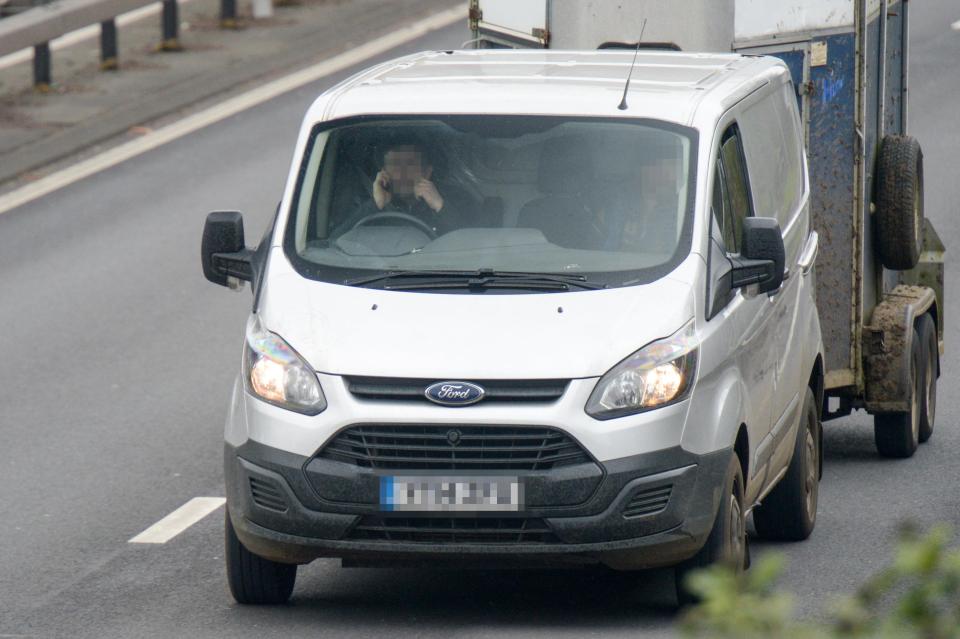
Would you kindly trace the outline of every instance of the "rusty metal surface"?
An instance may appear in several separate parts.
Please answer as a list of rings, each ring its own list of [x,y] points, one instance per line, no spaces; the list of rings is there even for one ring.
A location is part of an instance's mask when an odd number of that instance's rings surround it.
[[[854,270],[856,262],[855,248],[854,201],[855,132],[854,121],[855,95],[855,39],[852,33],[824,37],[830,52],[828,65],[810,69],[814,91],[809,100],[809,165],[813,226],[820,236],[821,247],[817,267],[817,300],[826,355],[827,371],[851,368],[853,318],[855,301]]]
[[[867,410],[873,412],[906,412],[909,408],[911,386],[909,378],[910,352],[914,335],[914,319],[924,313],[937,302],[931,288],[900,284],[884,298],[874,309],[869,324],[864,326],[862,347],[864,364],[865,402]]]

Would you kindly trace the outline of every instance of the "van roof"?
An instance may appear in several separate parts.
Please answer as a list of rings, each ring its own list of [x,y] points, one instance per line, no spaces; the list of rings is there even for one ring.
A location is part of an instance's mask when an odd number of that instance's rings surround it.
[[[653,118],[691,125],[700,104],[731,105],[775,77],[789,75],[784,64],[773,58],[718,54],[653,51],[640,51],[632,73],[627,111],[617,110],[634,56],[633,50],[574,51],[540,50],[465,50],[424,52],[387,62],[353,76],[319,98],[307,117],[315,121],[365,114],[468,114],[475,113],[604,116]]]

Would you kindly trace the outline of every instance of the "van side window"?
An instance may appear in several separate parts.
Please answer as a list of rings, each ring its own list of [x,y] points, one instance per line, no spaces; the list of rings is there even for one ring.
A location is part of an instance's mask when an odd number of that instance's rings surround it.
[[[739,253],[743,222],[746,217],[753,215],[749,186],[738,128],[734,125],[727,130],[721,143],[718,161],[719,168],[718,177],[722,176],[722,196],[724,207],[723,219],[719,226],[725,247],[728,253]]]
[[[710,238],[707,260],[708,265],[706,319],[710,320],[733,299],[733,290],[731,286],[731,263],[728,255],[739,253],[744,219],[753,215],[753,206],[747,172],[738,128],[736,124],[729,127],[723,135],[718,153],[714,161],[714,175],[712,184]]]
[[[802,133],[795,95],[791,83],[785,81],[775,90],[745,110],[739,119],[746,162],[753,179],[753,194],[758,215],[776,218],[784,229],[798,210],[804,193]]]

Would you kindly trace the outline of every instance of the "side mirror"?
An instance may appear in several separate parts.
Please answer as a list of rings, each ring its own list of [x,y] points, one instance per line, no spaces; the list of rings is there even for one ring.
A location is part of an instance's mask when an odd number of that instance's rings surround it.
[[[237,288],[238,281],[252,281],[254,273],[252,260],[254,252],[245,246],[244,228],[242,214],[235,211],[217,211],[208,214],[203,233],[201,251],[201,262],[204,275],[209,281],[219,285]]]
[[[742,232],[741,257],[733,258],[732,287],[737,288],[758,284],[758,293],[769,293],[779,289],[784,280],[785,250],[781,231],[778,221],[772,218],[749,217],[744,220]]]

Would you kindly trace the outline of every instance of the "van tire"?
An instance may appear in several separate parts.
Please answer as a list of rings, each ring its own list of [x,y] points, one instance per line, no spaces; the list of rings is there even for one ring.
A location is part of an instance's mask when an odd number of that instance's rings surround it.
[[[747,567],[749,554],[747,549],[746,526],[743,503],[744,495],[744,481],[740,462],[736,454],[731,454],[731,459],[728,465],[723,495],[712,529],[703,547],[691,558],[678,565],[674,568],[677,599],[680,607],[698,603],[698,597],[687,588],[687,578],[691,572],[719,563],[731,565],[738,573]]]
[[[908,400],[910,408],[907,412],[889,413],[879,413],[874,416],[874,430],[876,447],[881,456],[892,458],[908,458],[914,454],[919,442],[923,371],[921,338],[914,327],[911,346],[909,379],[910,383],[910,396]]]
[[[923,156],[919,142],[912,137],[890,135],[883,138],[877,161],[877,181],[875,221],[875,240],[882,265],[891,270],[910,270],[917,265],[923,245],[924,204],[923,191]]]
[[[935,421],[937,386],[937,379],[939,375],[939,344],[936,326],[930,314],[923,314],[917,322],[917,332],[919,336],[922,350],[922,368],[923,374],[920,422],[918,438],[919,442],[923,443],[929,440],[933,433]]]
[[[257,605],[285,603],[291,596],[296,578],[297,566],[270,561],[251,552],[244,547],[237,536],[228,512],[225,519],[225,553],[228,583],[230,591],[237,603]]]
[[[815,528],[819,491],[820,443],[820,422],[816,400],[809,386],[804,397],[801,426],[798,431],[789,467],[786,474],[760,505],[753,509],[753,522],[758,536],[763,539],[781,541],[801,541],[807,539]]]

